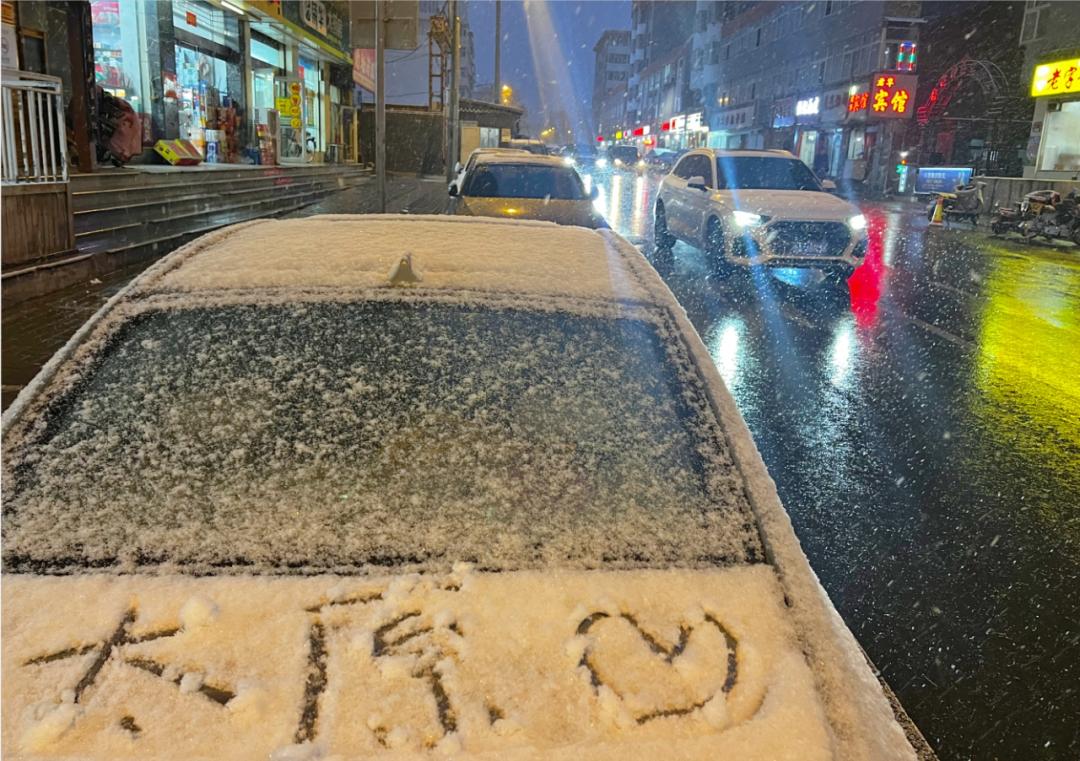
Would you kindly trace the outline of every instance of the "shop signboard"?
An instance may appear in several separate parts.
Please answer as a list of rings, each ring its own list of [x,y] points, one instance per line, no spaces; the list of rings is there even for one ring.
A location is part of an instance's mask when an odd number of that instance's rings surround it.
[[[801,124],[816,123],[819,119],[821,103],[821,97],[817,95],[796,100],[795,109],[795,117],[796,123]]]
[[[1034,70],[1031,86],[1031,96],[1038,97],[1061,95],[1073,93],[1080,95],[1080,59],[1070,59],[1037,65]]]
[[[353,79],[354,83],[367,90],[374,93],[376,85],[376,51],[372,49],[357,48],[353,49]]]
[[[826,91],[822,96],[822,101],[820,111],[820,118],[823,123],[836,123],[844,121],[848,113],[849,99],[849,87],[845,86]]]
[[[755,106],[751,105],[724,111],[714,114],[711,120],[712,130],[740,131],[754,126]]]
[[[340,9],[338,4],[329,0],[301,0],[297,2],[285,2],[280,5],[282,16],[313,37],[327,43],[332,47],[339,50],[348,50],[348,15]]]
[[[876,119],[909,119],[915,111],[914,99],[916,90],[917,75],[882,72],[873,76],[868,100],[868,115]]]
[[[973,170],[971,167],[919,167],[915,187],[915,194],[929,194],[941,192],[953,192],[957,185],[967,184],[971,178]]]

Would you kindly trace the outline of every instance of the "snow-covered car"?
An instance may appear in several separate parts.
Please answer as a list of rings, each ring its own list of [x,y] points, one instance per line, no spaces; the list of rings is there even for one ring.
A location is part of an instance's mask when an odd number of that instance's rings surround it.
[[[473,150],[463,166],[459,161],[455,166],[455,176],[449,185],[450,188],[454,188],[459,191],[463,184],[465,176],[473,169],[480,158],[491,155],[506,154],[516,155],[529,154],[529,152],[516,148],[494,147],[481,147]]]
[[[866,220],[857,207],[828,192],[832,183],[821,182],[801,160],[786,151],[697,149],[683,156],[661,183],[655,208],[654,240],[659,256],[668,259],[675,240],[683,240],[706,251],[715,267],[782,267],[819,269],[835,280],[845,280],[865,259],[867,241]]]
[[[633,246],[611,231],[487,218],[323,216],[244,223],[208,234],[162,259],[106,304],[43,369],[3,415],[2,756],[22,759],[202,759],[431,758],[432,751],[468,759],[826,759],[891,761],[916,758],[897,712],[809,567],[750,435],[704,346],[662,280]]]
[[[487,155],[478,158],[472,169],[466,173],[460,188],[453,186],[449,189],[450,200],[446,212],[452,215],[502,217],[548,221],[593,228],[603,228],[609,225],[593,204],[597,196],[595,186],[587,190],[575,167],[566,164],[562,157],[518,153]]]

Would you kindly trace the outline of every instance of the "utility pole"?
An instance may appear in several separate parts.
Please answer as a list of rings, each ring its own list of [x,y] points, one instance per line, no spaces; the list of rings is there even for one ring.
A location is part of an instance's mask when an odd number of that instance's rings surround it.
[[[377,213],[386,213],[385,98],[385,32],[383,16],[383,3],[377,0],[374,4],[375,8],[376,85],[375,144],[377,199]]]
[[[493,102],[500,103],[502,99],[501,92],[500,62],[501,56],[501,0],[495,0],[495,37],[494,58],[493,97]]]
[[[447,141],[446,174],[448,183],[454,176],[454,167],[457,162],[460,150],[459,106],[460,66],[460,22],[457,12],[457,0],[448,0],[448,9],[450,25],[451,63],[450,103],[448,118],[449,124],[449,135]]]

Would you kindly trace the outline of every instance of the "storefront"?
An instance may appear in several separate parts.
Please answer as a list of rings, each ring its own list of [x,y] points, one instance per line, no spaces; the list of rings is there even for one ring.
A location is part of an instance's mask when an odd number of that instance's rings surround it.
[[[1038,64],[1034,69],[1030,92],[1035,101],[1035,110],[1027,153],[1025,176],[1041,179],[1072,179],[1080,172],[1080,59],[1069,59]]]
[[[753,104],[737,108],[729,108],[712,113],[709,122],[710,129],[707,135],[707,146],[712,148],[729,149],[758,148],[764,144],[756,118],[757,108]]]

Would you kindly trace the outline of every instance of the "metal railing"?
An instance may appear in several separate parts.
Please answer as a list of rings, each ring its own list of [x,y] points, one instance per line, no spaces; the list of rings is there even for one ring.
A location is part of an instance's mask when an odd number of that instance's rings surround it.
[[[15,70],[4,70],[2,76],[2,170],[2,184],[68,182],[67,144],[61,79],[56,77]]]

